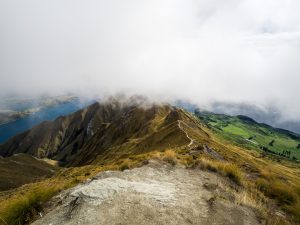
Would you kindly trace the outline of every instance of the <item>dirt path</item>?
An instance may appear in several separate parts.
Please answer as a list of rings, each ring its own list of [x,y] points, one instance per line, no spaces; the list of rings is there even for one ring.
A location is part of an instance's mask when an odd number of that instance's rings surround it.
[[[194,139],[191,138],[188,134],[183,128],[181,124],[185,122],[182,122],[184,121],[178,120],[178,125],[180,129],[184,132],[186,136],[190,141],[190,144],[189,142],[188,147],[192,147],[192,146],[194,143]]]
[[[148,165],[138,168],[121,172],[104,172],[99,174],[92,180],[88,181],[69,190],[54,198],[52,202],[53,206],[48,214],[33,223],[36,225],[55,225],[62,224],[66,225],[93,224],[127,225],[174,224],[182,225],[187,224],[216,224],[229,225],[258,224],[257,220],[253,212],[248,208],[237,205],[233,203],[232,196],[229,191],[225,191],[224,186],[227,181],[215,174],[198,170],[192,170],[179,167],[175,167],[156,161],[151,161]]]

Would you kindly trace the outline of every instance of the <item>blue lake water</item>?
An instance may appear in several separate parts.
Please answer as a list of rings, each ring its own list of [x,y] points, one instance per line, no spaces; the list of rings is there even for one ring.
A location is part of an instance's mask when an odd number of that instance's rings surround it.
[[[44,121],[50,121],[55,119],[60,116],[66,115],[74,112],[86,106],[88,104],[79,104],[79,102],[70,102],[68,103],[62,104],[51,107],[45,108],[38,112],[17,120],[12,122],[1,125],[0,126],[0,143],[2,143],[19,133],[23,132]]]

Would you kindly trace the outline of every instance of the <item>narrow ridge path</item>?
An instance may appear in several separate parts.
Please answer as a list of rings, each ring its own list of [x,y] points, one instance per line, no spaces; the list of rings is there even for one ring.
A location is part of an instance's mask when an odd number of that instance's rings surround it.
[[[189,142],[188,147],[191,147],[194,143],[195,142],[194,139],[193,139],[188,135],[187,131],[185,131],[181,124],[182,123],[183,123],[187,126],[188,126],[184,121],[180,120],[178,120],[178,125],[180,129],[184,132],[186,136],[190,141],[190,144]]]

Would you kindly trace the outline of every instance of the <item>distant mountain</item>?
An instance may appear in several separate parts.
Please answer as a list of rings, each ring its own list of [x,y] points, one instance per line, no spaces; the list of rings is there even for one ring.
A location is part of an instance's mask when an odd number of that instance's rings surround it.
[[[265,152],[282,156],[288,158],[296,160],[300,159],[300,135],[296,133],[283,129],[275,128],[266,124],[257,122],[253,119],[247,116],[241,115],[235,116],[231,116],[223,114],[218,114],[206,111],[196,111],[196,115],[203,121],[220,136],[240,146],[246,147],[248,148],[261,150]]]
[[[214,113],[232,115],[230,116],[244,115],[249,117],[261,123],[268,124],[272,126],[292,131],[296,133],[300,133],[300,121],[293,121],[283,117],[279,111],[279,110],[274,107],[265,108],[263,109],[255,105],[243,103],[236,103],[216,102],[212,102],[209,106],[201,108],[200,109],[205,111],[206,110]],[[187,101],[177,100],[173,104],[184,109],[192,113],[200,107],[195,104],[193,104]]]
[[[280,128],[292,131],[298,133],[300,133],[300,121],[292,121],[287,118],[283,117],[278,109],[274,107],[270,107],[265,109],[263,109],[254,105],[243,103],[238,104],[234,103],[233,103],[216,102],[211,105],[210,110],[211,111],[215,113],[224,114],[228,114],[233,116],[240,115],[244,115],[254,119],[255,120],[261,123],[263,123],[271,125],[271,126]]]

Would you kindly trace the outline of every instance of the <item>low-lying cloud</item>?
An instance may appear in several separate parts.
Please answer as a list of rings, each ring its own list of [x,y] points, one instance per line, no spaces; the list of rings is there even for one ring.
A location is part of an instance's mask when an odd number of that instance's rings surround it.
[[[23,95],[28,94],[38,95],[47,93],[54,94],[69,92],[85,96],[102,96],[123,92],[129,94],[140,94],[163,100],[182,98],[205,107],[213,102],[224,102],[253,104],[262,107],[275,106],[280,109],[283,116],[292,120],[300,120],[300,106],[299,102],[300,90],[300,2],[296,0],[228,0],[158,0],[100,1],[92,0],[84,1],[72,0],[32,1],[11,0],[0,2],[0,96],[15,93]]]

